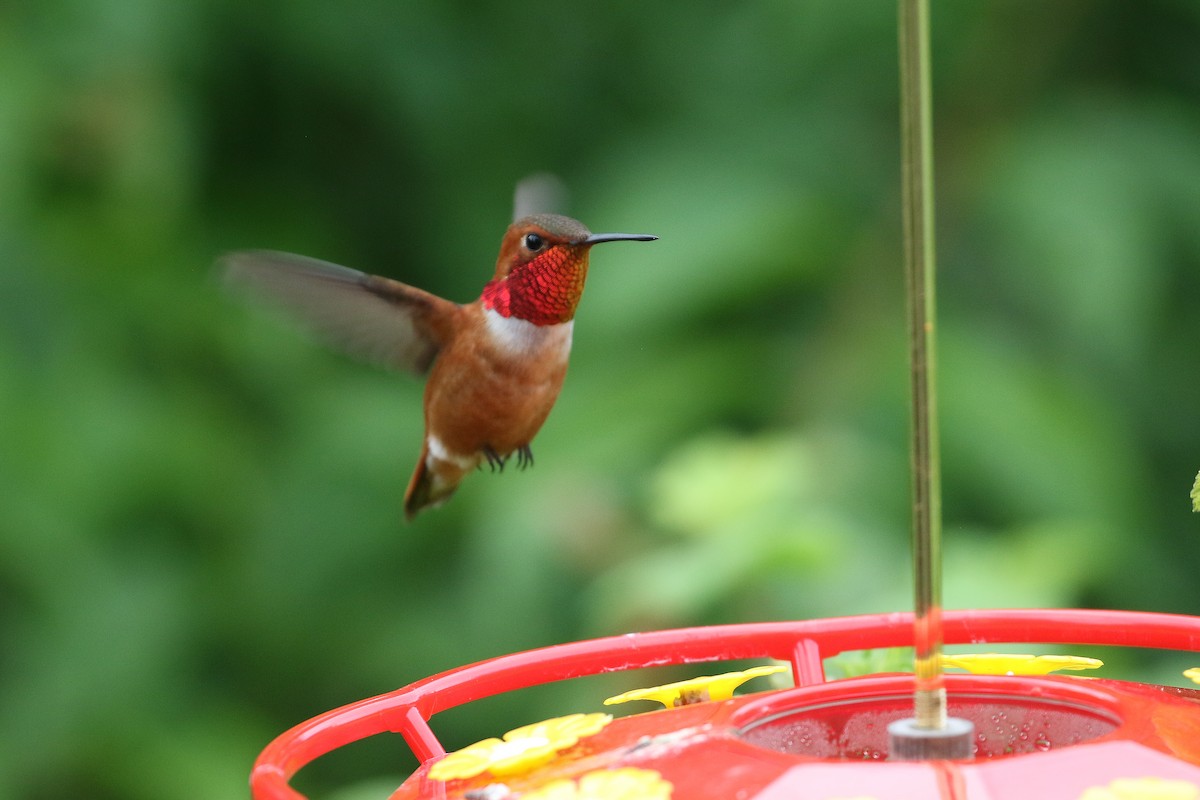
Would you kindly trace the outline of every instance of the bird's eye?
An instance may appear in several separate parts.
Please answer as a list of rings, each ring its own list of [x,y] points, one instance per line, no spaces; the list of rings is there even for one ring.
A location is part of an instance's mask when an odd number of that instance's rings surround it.
[[[524,244],[527,249],[532,252],[536,252],[543,248],[545,241],[541,236],[535,233],[529,233],[524,238]]]

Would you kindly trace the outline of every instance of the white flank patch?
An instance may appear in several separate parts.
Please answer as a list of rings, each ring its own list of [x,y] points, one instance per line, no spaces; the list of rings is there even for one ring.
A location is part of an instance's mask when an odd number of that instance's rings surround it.
[[[437,437],[431,434],[427,439],[429,454],[426,466],[432,468],[431,459],[451,463],[460,468],[466,470],[473,469],[476,465],[478,459],[451,453]]]
[[[568,355],[571,347],[574,321],[550,325],[540,326],[516,317],[505,317],[491,309],[485,309],[485,319],[488,331],[493,341],[509,352],[516,354],[524,354],[550,347],[558,349],[564,358]]]

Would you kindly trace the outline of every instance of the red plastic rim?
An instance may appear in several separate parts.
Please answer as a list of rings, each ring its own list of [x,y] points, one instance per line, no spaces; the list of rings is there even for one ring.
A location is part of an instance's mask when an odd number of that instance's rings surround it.
[[[255,800],[305,800],[287,781],[309,762],[346,744],[385,732],[400,733],[422,764],[446,753],[427,721],[437,713],[484,697],[569,678],[666,665],[746,659],[772,659],[790,662],[797,687],[824,684],[823,659],[847,651],[912,645],[912,614],[895,613],[791,622],[742,624],[632,634],[560,645],[505,656],[450,670],[388,693],[343,706],[303,722],[278,737],[259,755],[250,778]],[[1200,618],[1157,613],[1102,610],[1029,610],[944,611],[942,636],[947,644],[1049,643],[1068,645],[1107,645],[1200,652]]]

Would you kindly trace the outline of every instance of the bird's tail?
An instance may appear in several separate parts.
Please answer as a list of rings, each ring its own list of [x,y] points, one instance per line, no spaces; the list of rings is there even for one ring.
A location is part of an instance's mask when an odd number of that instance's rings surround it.
[[[451,497],[456,490],[464,472],[457,469],[446,470],[451,474],[442,474],[435,464],[431,466],[427,443],[423,447],[406,492],[404,502],[405,518],[411,522],[422,510],[439,506]]]

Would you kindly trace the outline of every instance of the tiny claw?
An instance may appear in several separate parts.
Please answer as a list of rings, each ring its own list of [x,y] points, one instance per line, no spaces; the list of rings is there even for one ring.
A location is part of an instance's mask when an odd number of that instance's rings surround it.
[[[503,472],[505,466],[508,459],[501,456],[489,445],[485,445],[482,450],[491,471],[494,472],[498,471]]]
[[[523,470],[534,465],[534,458],[530,446],[527,444],[518,448],[517,452],[517,464],[518,468]]]

